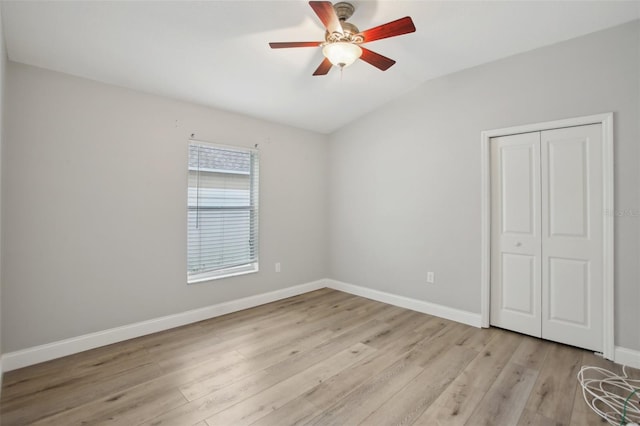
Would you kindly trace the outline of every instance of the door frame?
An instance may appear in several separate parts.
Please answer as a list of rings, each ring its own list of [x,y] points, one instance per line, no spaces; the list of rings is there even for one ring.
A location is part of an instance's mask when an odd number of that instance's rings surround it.
[[[614,186],[613,127],[613,112],[572,118],[553,121],[489,130],[481,132],[481,327],[486,328],[490,327],[491,221],[491,189],[490,139],[494,137],[594,124],[601,124],[602,128],[603,154],[603,212],[603,278],[603,356],[613,361],[615,348],[614,342]]]

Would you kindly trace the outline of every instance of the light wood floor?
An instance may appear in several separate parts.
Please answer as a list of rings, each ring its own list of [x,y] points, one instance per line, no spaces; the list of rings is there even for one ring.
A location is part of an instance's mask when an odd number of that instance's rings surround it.
[[[332,290],[324,289],[259,307],[6,373],[4,377],[0,407],[2,425],[174,425],[185,426],[296,425],[603,425],[599,418],[585,405],[575,377],[581,365],[597,365],[618,371],[620,367],[582,350],[497,329],[479,329]]]

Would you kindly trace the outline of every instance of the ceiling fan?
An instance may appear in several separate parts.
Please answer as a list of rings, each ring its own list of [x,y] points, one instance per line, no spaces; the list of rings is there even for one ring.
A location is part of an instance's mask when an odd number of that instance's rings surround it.
[[[412,20],[409,16],[360,32],[354,24],[345,21],[351,17],[355,9],[351,3],[345,2],[339,2],[334,5],[328,1],[309,1],[309,4],[326,28],[325,41],[295,42],[269,42],[270,47],[274,49],[283,48],[306,47],[322,47],[322,51],[325,58],[313,74],[314,76],[327,74],[333,65],[343,68],[350,65],[359,58],[379,69],[385,71],[396,63],[396,61],[362,47],[361,44],[414,32],[416,29]]]

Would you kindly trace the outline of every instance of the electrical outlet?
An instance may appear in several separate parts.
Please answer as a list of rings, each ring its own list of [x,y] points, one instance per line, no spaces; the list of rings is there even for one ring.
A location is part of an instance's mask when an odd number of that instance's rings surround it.
[[[432,284],[436,282],[435,281],[434,272],[427,272],[427,283],[428,283]]]
[[[276,262],[278,263],[275,263],[275,272],[279,273],[281,270],[281,266],[280,262]]]

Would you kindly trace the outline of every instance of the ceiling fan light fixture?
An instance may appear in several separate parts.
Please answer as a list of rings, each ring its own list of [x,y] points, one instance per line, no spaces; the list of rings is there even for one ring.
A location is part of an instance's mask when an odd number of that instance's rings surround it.
[[[322,50],[324,56],[334,65],[343,68],[349,66],[359,58],[363,52],[361,48],[356,44],[348,42],[333,42],[325,45]]]
[[[339,2],[334,5],[331,1],[312,0],[309,4],[325,28],[324,42],[305,41],[293,42],[274,42],[268,43],[272,49],[322,46],[324,58],[312,75],[317,76],[326,75],[333,66],[338,66],[341,70],[345,67],[360,59],[384,72],[397,62],[396,61],[360,46],[360,44],[410,33],[416,30],[414,23],[409,16],[361,31],[353,24],[345,21],[352,15],[355,10],[354,6],[347,2]]]

